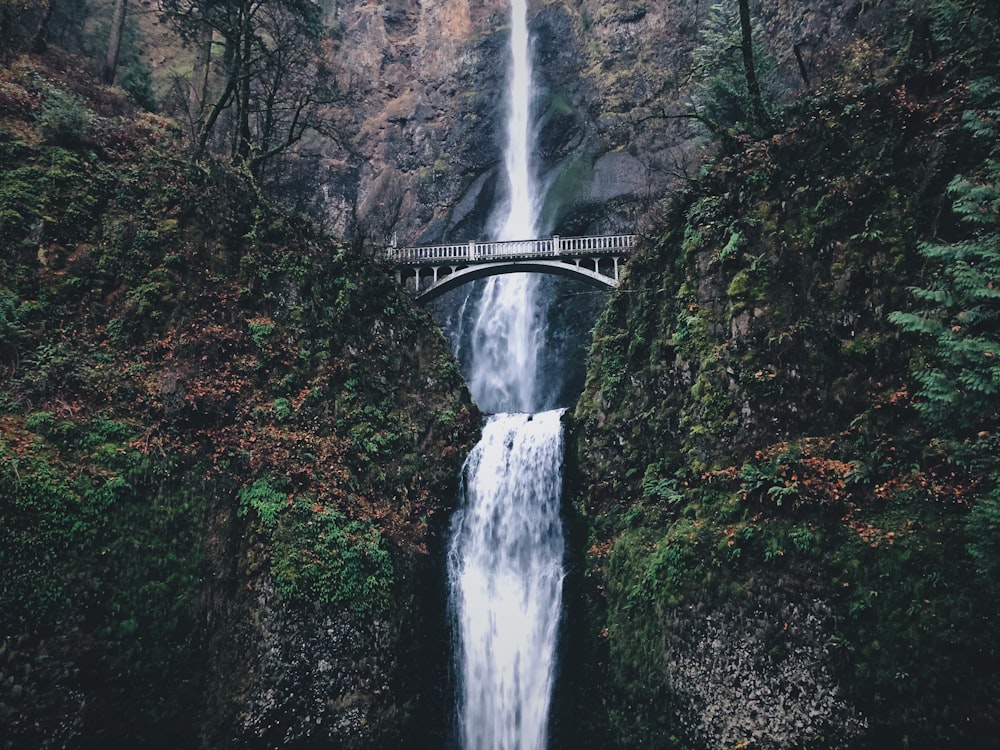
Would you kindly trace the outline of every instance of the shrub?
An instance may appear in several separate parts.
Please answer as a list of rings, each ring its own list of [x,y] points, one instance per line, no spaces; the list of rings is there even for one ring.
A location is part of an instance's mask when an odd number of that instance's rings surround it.
[[[273,404],[273,409],[276,419],[280,421],[286,421],[292,416],[293,412],[292,406],[286,397],[278,397]]]
[[[266,348],[269,338],[275,329],[275,323],[267,318],[258,318],[247,321],[249,333],[255,344],[262,349]]]
[[[68,147],[81,145],[89,134],[91,123],[91,116],[87,109],[72,95],[54,88],[45,96],[38,125],[43,137],[51,143]]]
[[[142,61],[136,61],[126,65],[122,70],[120,76],[120,85],[126,91],[133,102],[144,109],[152,111],[156,108],[155,96],[152,85],[152,76],[150,66]]]

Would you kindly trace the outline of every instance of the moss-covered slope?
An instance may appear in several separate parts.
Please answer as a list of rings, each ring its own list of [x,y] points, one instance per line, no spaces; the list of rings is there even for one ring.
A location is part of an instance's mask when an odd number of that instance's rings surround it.
[[[339,244],[304,223],[272,212],[244,178],[215,165],[190,162],[167,122],[134,110],[116,94],[71,76],[73,61],[54,56],[11,61],[0,73],[0,717],[2,747],[157,747],[390,746],[435,730],[442,608],[436,587],[435,532],[452,500],[457,469],[479,422],[440,331],[399,292],[386,268],[366,252]]]
[[[1000,713],[994,681],[999,665],[996,584],[970,554],[970,512],[991,489],[988,474],[966,472],[951,459],[936,429],[917,417],[910,369],[918,340],[901,335],[886,317],[913,304],[907,287],[925,282],[920,240],[952,241],[966,234],[944,189],[957,172],[976,172],[994,144],[963,127],[963,114],[978,109],[954,60],[901,82],[881,80],[815,95],[792,111],[772,138],[737,137],[669,211],[663,235],[648,238],[595,332],[588,385],[575,413],[572,491],[581,554],[579,588],[569,634],[579,659],[567,668],[569,714],[592,718],[562,731],[596,747],[775,748],[985,747],[994,742]]]

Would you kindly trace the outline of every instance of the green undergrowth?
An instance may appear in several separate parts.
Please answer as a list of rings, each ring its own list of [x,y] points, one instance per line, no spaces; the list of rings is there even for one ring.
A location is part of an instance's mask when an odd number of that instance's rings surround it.
[[[453,501],[458,466],[480,423],[439,329],[398,289],[387,265],[367,249],[341,242],[269,203],[247,176],[211,162],[192,162],[171,122],[140,112],[92,82],[75,82],[72,97],[39,61],[19,58],[0,73],[0,413],[3,648],[0,708],[20,747],[57,726],[92,743],[195,746],[203,725],[222,726],[233,717],[206,716],[207,644],[225,642],[214,662],[254,668],[232,655],[254,643],[261,604],[253,592],[274,586],[278,607],[353,619],[364,629],[376,613],[400,628],[423,615],[398,603],[426,574],[430,531]],[[209,705],[237,713],[242,696],[212,696]],[[43,129],[46,100],[68,117]],[[26,679],[16,670],[47,660]],[[83,107],[87,126],[69,116]]]
[[[46,713],[61,708],[46,689],[46,680],[59,680],[66,692],[87,690],[92,696],[80,720],[99,725],[112,721],[124,737],[154,727],[169,742],[191,741],[191,725],[184,717],[198,712],[202,682],[194,670],[203,657],[199,609],[203,571],[204,527],[210,494],[195,465],[175,455],[142,451],[138,424],[100,416],[86,422],[56,417],[50,412],[33,412],[24,419],[5,417],[0,449],[4,491],[0,492],[0,539],[5,561],[0,577],[4,692],[0,704],[12,743],[30,743],[43,739],[45,725],[60,719]],[[176,685],[172,701],[165,705],[157,696],[159,684]],[[37,725],[25,720],[24,711],[34,712]],[[129,714],[115,716],[122,704],[130,707]]]
[[[989,742],[1000,708],[990,688],[997,664],[996,591],[990,560],[995,548],[990,501],[995,471],[963,460],[948,427],[929,422],[917,372],[926,352],[894,323],[889,313],[910,308],[912,289],[938,278],[921,243],[970,237],[945,189],[958,173],[982,175],[991,145],[966,126],[979,101],[968,82],[943,65],[915,82],[901,79],[815,94],[784,114],[785,125],[767,139],[737,138],[667,210],[663,234],[646,239],[595,331],[585,391],[574,414],[574,455],[569,479],[576,523],[585,530],[588,632],[581,647],[609,682],[600,712],[583,696],[576,710],[590,718],[581,734],[624,747],[701,747],[723,729],[698,723],[711,714],[678,670],[699,668],[705,691],[723,696],[745,663],[689,662],[672,649],[710,622],[743,623],[796,613],[825,640],[808,668],[811,695],[830,689],[830,724],[813,715],[791,734],[801,746],[875,748],[906,740],[911,748],[966,747]],[[783,629],[752,631],[748,642],[760,648],[749,682],[784,679],[775,665],[793,662],[795,621]],[[978,446],[991,446],[994,405],[979,411]],[[754,725],[750,698],[733,704],[733,727]],[[756,748],[749,730],[731,742]],[[995,209],[979,202],[977,216]]]
[[[271,570],[279,592],[290,600],[304,603],[335,604],[344,606],[361,616],[383,613],[388,607],[388,598],[393,580],[393,569],[391,557],[372,522],[368,519],[349,521],[339,512],[321,507],[312,499],[292,496],[281,483],[272,484],[265,479],[259,479],[241,491],[239,515],[244,516],[253,511],[259,519],[262,533],[267,537],[271,551]]]

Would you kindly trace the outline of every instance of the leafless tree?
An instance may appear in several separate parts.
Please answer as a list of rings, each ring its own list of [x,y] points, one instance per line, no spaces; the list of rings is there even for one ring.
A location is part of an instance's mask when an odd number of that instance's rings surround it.
[[[105,84],[109,85],[114,82],[117,70],[125,22],[127,7],[127,0],[115,0],[107,49],[101,68],[101,77]]]
[[[304,0],[161,0],[161,10],[197,54],[186,105],[190,111],[196,153],[227,147],[232,161],[245,167],[258,181],[266,175],[270,163],[312,131],[323,131],[322,109],[339,99],[327,66],[330,40],[324,36],[317,4]]]

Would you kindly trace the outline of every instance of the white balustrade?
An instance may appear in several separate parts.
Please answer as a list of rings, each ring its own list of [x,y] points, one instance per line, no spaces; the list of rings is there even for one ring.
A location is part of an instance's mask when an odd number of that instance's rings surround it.
[[[612,254],[617,251],[630,250],[637,244],[637,238],[634,234],[567,238],[556,236],[551,238],[497,242],[454,244],[397,248],[387,248],[385,252],[387,257],[402,265],[419,265],[434,261],[454,261],[459,263],[482,262],[504,259],[542,257],[557,257],[581,255]]]

